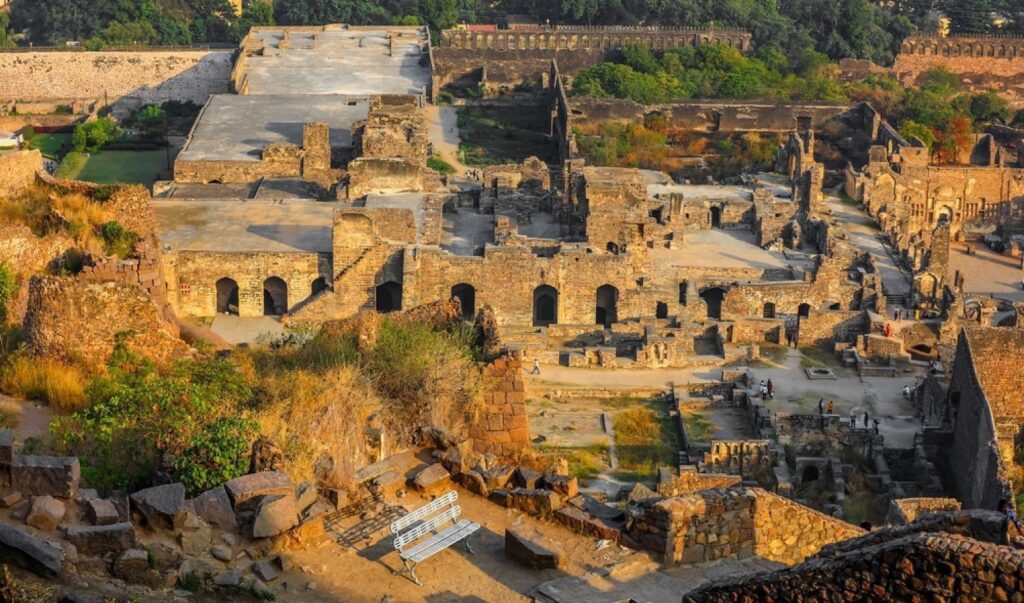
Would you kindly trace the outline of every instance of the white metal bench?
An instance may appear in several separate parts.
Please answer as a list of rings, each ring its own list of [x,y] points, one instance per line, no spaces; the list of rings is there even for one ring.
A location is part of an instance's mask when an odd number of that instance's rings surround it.
[[[394,547],[399,552],[404,565],[403,572],[407,571],[412,579],[417,585],[422,585],[414,572],[415,566],[422,561],[447,548],[461,541],[469,553],[474,553],[467,538],[480,528],[479,524],[466,520],[456,520],[461,513],[461,507],[455,504],[458,495],[456,491],[451,491],[391,523],[391,532],[395,534]],[[441,529],[442,525],[449,522],[453,525]],[[415,542],[428,535],[425,540]]]

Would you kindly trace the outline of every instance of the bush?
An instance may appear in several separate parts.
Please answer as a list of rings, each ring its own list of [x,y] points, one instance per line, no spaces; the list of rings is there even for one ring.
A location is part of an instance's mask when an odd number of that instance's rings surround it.
[[[12,357],[0,373],[0,388],[6,393],[16,397],[46,402],[57,412],[68,413],[79,411],[85,407],[88,401],[85,391],[85,381],[81,372],[75,368],[50,359],[32,357],[22,354],[17,354]]]
[[[133,232],[126,229],[117,221],[111,221],[104,223],[101,227],[101,233],[106,246],[107,253],[110,255],[115,255],[123,259],[131,254],[138,239],[138,235]]]
[[[16,278],[11,268],[6,262],[0,261],[0,326],[5,325],[8,319],[8,305],[13,297],[17,290]]]
[[[181,455],[175,458],[171,465],[172,473],[176,479],[184,484],[191,497],[245,473],[248,467],[250,443],[255,436],[256,423],[249,419],[234,417],[224,417],[202,427],[192,439],[189,445]]]
[[[452,174],[456,171],[453,166],[438,155],[434,155],[427,159],[427,167],[440,173],[443,175],[448,175]]]

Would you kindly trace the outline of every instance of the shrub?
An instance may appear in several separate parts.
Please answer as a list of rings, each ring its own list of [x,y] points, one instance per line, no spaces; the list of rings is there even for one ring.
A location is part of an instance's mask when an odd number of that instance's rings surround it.
[[[10,267],[6,262],[0,261],[0,326],[5,325],[8,319],[8,305],[13,297],[17,290],[15,275]]]
[[[248,456],[250,444],[255,435],[256,423],[250,419],[235,417],[223,417],[200,428],[182,454],[174,459],[171,465],[172,473],[176,479],[184,484],[190,495],[194,495],[244,474],[248,467]]]
[[[456,170],[453,166],[438,155],[434,155],[427,159],[427,167],[440,173],[443,175],[453,174]]]
[[[103,224],[100,228],[101,232],[106,248],[108,254],[124,258],[131,254],[138,239],[138,235],[126,229],[118,221],[110,221]]]
[[[0,389],[11,396],[46,402],[55,410],[62,413],[69,413],[79,411],[87,405],[83,376],[79,370],[51,359],[30,357],[21,353],[12,357],[0,373]]]

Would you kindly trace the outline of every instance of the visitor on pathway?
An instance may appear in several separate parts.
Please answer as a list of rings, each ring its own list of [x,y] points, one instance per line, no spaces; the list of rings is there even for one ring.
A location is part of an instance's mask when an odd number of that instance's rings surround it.
[[[761,380],[759,389],[761,396],[763,400],[768,398],[769,394],[769,390],[764,380]]]
[[[879,433],[880,422],[877,418],[873,420],[874,431],[877,436]]]
[[[833,414],[834,406],[834,402],[830,400],[828,403],[827,408],[827,414],[831,415]]]
[[[864,427],[867,428],[869,427],[869,417],[868,412],[865,411],[863,415]]]
[[[850,415],[850,423],[851,429],[856,428],[856,415],[855,411],[851,408]]]
[[[767,389],[768,398],[773,400],[774,396],[774,388],[772,380],[769,378],[766,385]]]
[[[818,404],[818,409],[819,415],[824,415],[824,402],[823,398],[820,398]]]
[[[911,398],[911,389],[910,385],[906,385],[903,389],[903,396],[906,400]]]
[[[997,506],[997,510],[1002,514],[1003,514],[1007,523],[1007,528],[1011,523],[1015,527],[1019,535],[1024,535],[1024,524],[1020,519],[1016,512],[1006,499],[1000,499]]]
[[[885,335],[887,338],[891,336],[891,324],[886,322],[885,327]]]
[[[531,374],[538,375],[540,375],[540,369],[539,360],[535,358],[534,360],[533,367]]]

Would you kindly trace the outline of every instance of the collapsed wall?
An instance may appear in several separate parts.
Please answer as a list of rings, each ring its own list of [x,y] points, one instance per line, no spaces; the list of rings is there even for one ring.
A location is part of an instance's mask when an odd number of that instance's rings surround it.
[[[55,52],[0,52],[0,101],[89,100],[134,107],[149,103],[160,103],[173,100],[204,104],[210,95],[228,92],[234,52],[226,50],[186,50],[176,51],[155,50],[151,51]]]

